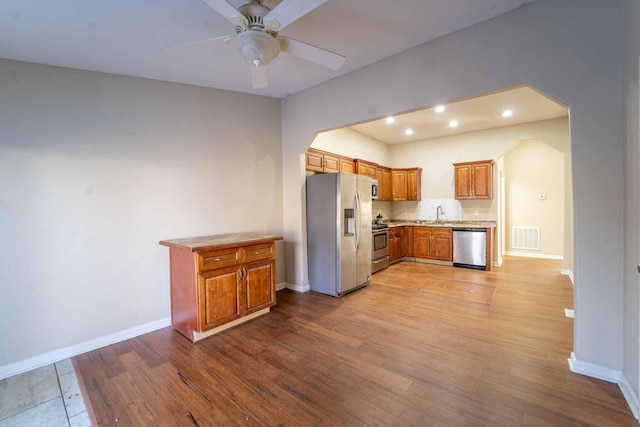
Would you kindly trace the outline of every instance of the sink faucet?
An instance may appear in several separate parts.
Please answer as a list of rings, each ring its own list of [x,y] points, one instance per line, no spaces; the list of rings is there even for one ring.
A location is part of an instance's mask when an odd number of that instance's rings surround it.
[[[440,215],[444,215],[444,212],[441,206],[437,206],[436,213],[436,224],[440,223],[441,219],[440,220]]]

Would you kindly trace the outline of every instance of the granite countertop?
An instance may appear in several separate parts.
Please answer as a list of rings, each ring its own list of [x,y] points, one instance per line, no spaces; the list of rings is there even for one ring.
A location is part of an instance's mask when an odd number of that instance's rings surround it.
[[[384,222],[390,226],[388,227],[409,226],[419,226],[442,227],[452,228],[455,227],[480,228],[496,228],[496,221],[447,221],[436,224],[435,220],[391,220]]]
[[[277,240],[282,240],[283,236],[251,232],[243,232],[241,233],[235,233],[207,236],[187,238],[176,239],[160,241],[159,244],[164,246],[182,248],[194,251],[212,248],[220,249],[246,243],[249,244],[255,244],[264,243]]]

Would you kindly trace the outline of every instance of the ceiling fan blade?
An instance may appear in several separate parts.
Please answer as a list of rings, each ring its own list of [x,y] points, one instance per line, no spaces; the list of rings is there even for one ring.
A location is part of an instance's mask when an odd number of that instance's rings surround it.
[[[269,84],[269,79],[268,68],[265,66],[258,66],[260,67],[251,66],[252,77],[253,87],[256,88],[266,88]]]
[[[222,42],[232,43],[235,37],[228,35],[224,36],[206,39],[174,46],[167,47],[162,49],[162,52],[169,56],[180,55],[201,52],[216,46]]]
[[[225,0],[203,0],[211,7],[235,25],[239,25],[239,20],[245,23],[248,23],[246,18],[233,6]]]
[[[269,21],[274,20],[280,24],[275,27],[281,30],[290,24],[311,11],[327,1],[328,0],[284,0],[263,18],[263,22],[269,26]],[[211,0],[204,0],[208,2]]]
[[[331,69],[336,70],[343,66],[346,58],[343,56],[321,48],[286,37],[277,37],[282,51],[291,54],[300,58],[323,66]]]

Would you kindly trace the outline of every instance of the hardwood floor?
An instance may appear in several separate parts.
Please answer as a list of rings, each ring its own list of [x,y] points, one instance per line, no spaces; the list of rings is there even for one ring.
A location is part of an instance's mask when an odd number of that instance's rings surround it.
[[[97,425],[140,426],[214,426],[218,425],[435,426],[519,425],[536,426],[633,426],[637,425],[617,385],[571,373],[566,362],[572,350],[573,320],[565,317],[564,308],[572,308],[572,286],[568,278],[559,274],[560,264],[556,261],[509,258],[503,266],[490,272],[403,262],[375,274],[371,285],[338,299],[314,293],[278,292],[276,305],[270,314],[194,344],[173,330],[167,328],[75,357],[77,365]]]

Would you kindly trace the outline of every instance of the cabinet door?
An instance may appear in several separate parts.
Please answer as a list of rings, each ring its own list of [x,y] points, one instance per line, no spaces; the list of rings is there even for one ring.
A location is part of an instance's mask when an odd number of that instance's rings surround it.
[[[323,154],[312,149],[309,149],[305,156],[305,164],[306,170],[309,170],[319,172],[323,172],[324,170],[323,166],[324,162]]]
[[[470,165],[461,165],[459,166],[455,166],[455,199],[472,199],[472,169]]]
[[[432,230],[432,237],[431,248],[432,252],[430,258],[436,260],[449,261],[453,261],[452,248],[452,228],[438,228],[434,227]]]
[[[244,294],[242,298],[245,303],[245,309],[247,314],[257,311],[275,304],[275,260],[270,260],[269,262],[257,263],[244,267],[245,275],[245,279]]]
[[[428,227],[415,227],[413,231],[413,256],[417,258],[429,258],[431,253],[431,236]]]
[[[407,171],[403,170],[392,170],[392,200],[396,201],[400,201],[407,200]]]
[[[327,173],[335,173],[340,172],[340,159],[338,156],[334,156],[329,154],[324,154],[324,172]]]
[[[378,182],[378,199],[376,200],[383,201],[385,200],[382,186],[383,176],[383,169],[379,168],[378,167],[376,175],[376,178]]]
[[[382,172],[382,181],[379,180],[379,188],[384,196],[384,200],[388,201],[392,200],[392,177],[391,170],[385,169]]]
[[[473,191],[472,195],[474,199],[492,199],[492,163],[485,163],[483,164],[477,164],[473,165],[472,173],[473,179]]]
[[[355,173],[355,168],[354,161],[351,159],[345,158],[341,158],[340,161],[340,171],[343,172]]]
[[[234,267],[203,273],[198,275],[198,311],[200,323],[199,328],[201,332],[205,331],[214,327],[241,317],[243,313],[240,304],[238,293],[240,274],[240,270]]]
[[[397,244],[396,245],[397,240],[395,236],[391,234],[391,231],[389,234],[389,239],[388,243],[389,249],[389,261],[393,261],[398,257]]]
[[[412,244],[412,227],[408,226],[406,227],[401,227],[400,234],[401,256],[408,257],[413,257]]]
[[[415,169],[407,171],[407,199],[413,201],[417,201],[421,200],[421,170],[418,169]]]

